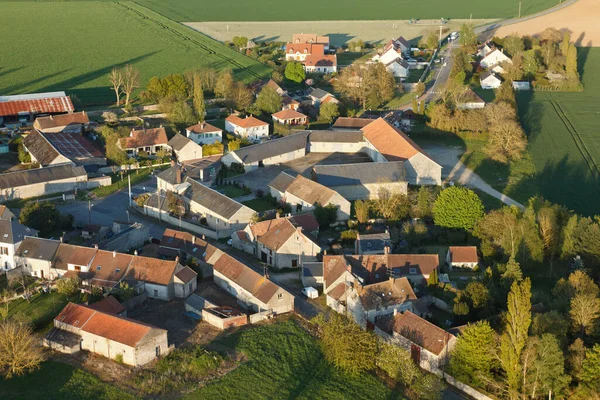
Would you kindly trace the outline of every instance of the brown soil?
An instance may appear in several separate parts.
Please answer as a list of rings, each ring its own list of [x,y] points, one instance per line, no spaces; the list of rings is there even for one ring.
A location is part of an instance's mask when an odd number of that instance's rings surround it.
[[[553,27],[560,30],[571,32],[571,39],[575,41],[576,45],[581,47],[594,46],[600,46],[600,24],[597,22],[600,15],[600,1],[596,0],[579,0],[573,4],[555,12],[533,19],[502,27],[495,31],[493,31],[491,36],[496,36],[503,37],[515,32],[521,35],[535,35],[540,33],[545,29],[549,27]],[[485,36],[489,36],[489,31]]]

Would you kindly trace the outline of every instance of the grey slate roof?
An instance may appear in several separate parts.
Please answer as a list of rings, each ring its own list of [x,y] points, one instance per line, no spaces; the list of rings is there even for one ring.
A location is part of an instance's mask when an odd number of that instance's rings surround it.
[[[303,276],[306,277],[323,277],[323,262],[304,262],[303,265]]]
[[[281,172],[281,173],[277,175],[275,179],[272,180],[269,184],[269,186],[277,190],[282,193],[285,192],[289,185],[293,182],[295,178],[288,174],[284,172]]]
[[[386,246],[390,246],[391,242],[389,232],[383,232],[385,233],[365,234],[360,234],[357,240],[361,249],[366,252],[379,251],[383,251]]]
[[[13,244],[18,243],[24,240],[26,236],[33,236],[37,235],[38,231],[21,224],[15,221],[4,220],[0,220],[0,242]]]
[[[307,94],[312,97],[314,97],[318,99],[321,99],[331,94],[326,91],[318,88],[311,88],[311,89],[307,91]]]
[[[188,143],[193,142],[192,140],[178,133],[174,136],[174,137],[170,139],[168,143],[174,150],[178,151],[184,148]]]
[[[26,170],[0,174],[0,189],[4,189],[24,186],[44,182],[48,182],[87,175],[85,171],[84,167],[74,165],[69,163],[44,167],[42,168]]]
[[[61,241],[40,238],[28,237],[23,240],[23,241],[15,254],[17,256],[25,257],[48,261],[52,261]]]
[[[315,165],[313,168],[313,177],[319,183],[327,187],[338,186],[355,185],[390,181],[388,182],[406,181],[406,172],[403,161],[395,162],[367,163],[328,165]]]
[[[260,144],[244,147],[233,152],[240,158],[244,164],[248,164],[277,156],[299,150],[305,149],[308,136],[310,132],[305,131],[277,139],[266,141]]]
[[[215,214],[227,219],[231,218],[238,211],[245,206],[214,190],[213,190],[188,177],[184,180],[192,185],[185,191],[185,196],[191,200],[210,210]]]
[[[54,147],[42,134],[35,130],[23,138],[23,144],[27,149],[28,152],[42,165],[47,165],[61,155]]]
[[[322,130],[314,131],[310,132],[309,141],[312,142],[325,142],[348,143],[359,143],[364,141],[363,137],[363,133],[360,131],[344,131]]]
[[[182,179],[181,181],[182,183],[185,176],[183,169],[183,166],[178,165],[174,165],[163,171],[157,175],[157,176],[163,180],[164,180],[170,184],[176,184],[177,172],[180,169],[182,169]]]
[[[363,118],[339,117],[333,125],[334,128],[355,129],[360,129],[374,121],[373,119]]]

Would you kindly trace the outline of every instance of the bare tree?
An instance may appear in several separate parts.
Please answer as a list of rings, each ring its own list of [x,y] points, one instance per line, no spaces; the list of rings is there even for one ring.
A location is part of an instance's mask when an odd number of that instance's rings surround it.
[[[23,290],[23,295],[26,300],[29,304],[31,295],[31,290],[29,287],[29,280],[26,274],[21,270],[19,271],[14,271],[14,274],[10,276],[9,281],[10,285],[15,288]]]
[[[14,295],[14,292],[10,289],[8,288],[1,291],[0,296],[0,300],[4,303],[4,307],[0,309],[0,314],[4,320],[8,317],[10,301]]]
[[[124,83],[124,78],[121,70],[114,67],[110,73],[109,77],[112,87],[115,92],[116,98],[116,106],[120,106],[120,96],[122,91],[122,87]]]
[[[0,373],[7,378],[24,374],[37,368],[44,359],[44,355],[41,348],[39,339],[33,333],[31,327],[27,324],[11,319],[0,322]]]
[[[123,92],[126,96],[125,101],[125,106],[128,106],[130,103],[130,98],[133,90],[139,87],[139,71],[132,66],[127,64],[123,71]]]

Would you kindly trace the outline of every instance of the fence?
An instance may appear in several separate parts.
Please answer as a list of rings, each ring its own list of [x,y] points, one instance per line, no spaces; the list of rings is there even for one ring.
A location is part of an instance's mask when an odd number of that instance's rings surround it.
[[[436,297],[429,295],[427,295],[420,298],[424,301],[428,303],[426,304],[432,304],[436,306],[438,308],[444,311],[452,313],[452,308],[444,301]]]
[[[124,307],[128,310],[131,310],[146,302],[147,300],[147,296],[146,292],[142,292],[142,293],[126,301],[121,303],[123,307]]]
[[[249,319],[250,323],[253,324],[266,320],[272,317],[272,312],[267,310],[268,311],[264,311],[249,315]]]
[[[115,166],[107,167],[102,167],[98,169],[98,173],[106,174],[117,173],[121,171],[141,170],[149,168],[155,168],[165,166],[171,164],[169,162],[165,163],[156,164],[149,166],[141,166],[137,163],[130,165]]]

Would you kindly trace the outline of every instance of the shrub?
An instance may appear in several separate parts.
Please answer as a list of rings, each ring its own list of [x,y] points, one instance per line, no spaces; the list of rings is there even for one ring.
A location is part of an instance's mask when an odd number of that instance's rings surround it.
[[[59,279],[56,283],[56,288],[58,293],[69,296],[73,294],[78,290],[80,282],[78,277],[75,276],[70,278],[65,278]]]
[[[117,354],[114,359],[116,363],[123,364],[123,354]]]
[[[260,189],[257,189],[255,193],[256,197],[260,199],[264,197],[264,191]]]
[[[355,241],[357,237],[359,231],[351,229],[349,230],[345,230],[341,232],[341,240],[346,242],[351,241]]]

